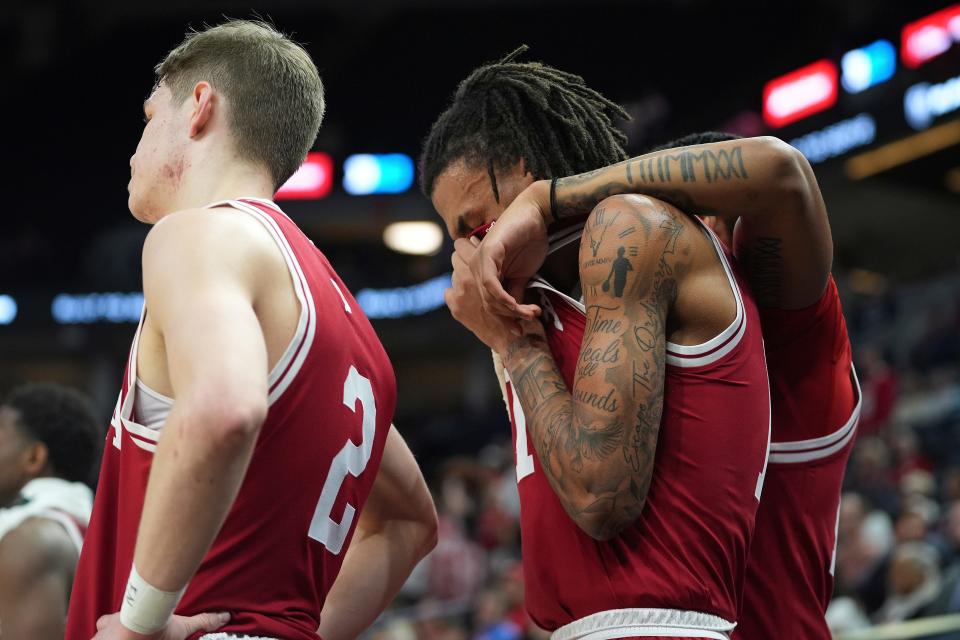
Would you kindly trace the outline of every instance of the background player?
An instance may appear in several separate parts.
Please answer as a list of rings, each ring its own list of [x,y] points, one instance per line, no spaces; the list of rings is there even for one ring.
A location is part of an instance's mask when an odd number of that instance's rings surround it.
[[[302,162],[317,133],[324,107],[321,80],[307,52],[265,23],[232,21],[188,36],[157,68],[158,83],[144,106],[147,124],[131,163],[129,208],[138,220],[154,225],[143,249],[145,310],[133,344],[107,443],[94,510],[71,601],[66,638],[183,638],[219,626],[224,633],[296,639],[316,638],[318,627],[327,639],[353,637],[377,615],[435,540],[435,513],[419,469],[390,423],[396,398],[392,367],[366,317],[323,255],[269,199]],[[367,512],[360,548],[348,551],[361,509]]]
[[[87,484],[92,478],[102,436],[102,432],[88,399],[72,389],[52,384],[30,384],[13,389],[0,407],[0,620],[4,639],[62,640],[70,591],[93,500],[93,493]]]
[[[482,312],[466,266],[474,248],[464,236],[495,219],[523,187],[569,163],[589,166],[583,155],[600,149],[622,158],[621,137],[610,121],[621,112],[574,76],[539,64],[522,64],[507,60],[478,69],[461,84],[449,109],[438,118],[424,146],[422,184],[456,241],[453,288],[446,296],[453,315],[500,355],[512,381],[507,388],[516,446],[527,607],[536,623],[564,638],[595,631],[606,637],[650,636],[724,638],[733,627],[769,436],[769,404],[758,317],[723,249],[703,227],[674,208],[646,198],[611,198],[595,209],[582,233],[578,258],[561,250],[549,258],[535,287],[544,292],[544,323],[530,323],[518,339],[500,319]],[[556,240],[574,250],[582,232],[575,227]]]
[[[742,616],[734,637],[752,640],[766,638],[831,638],[824,616],[832,591],[840,495],[845,466],[853,444],[860,407],[860,393],[852,365],[850,345],[836,286],[831,276],[832,242],[826,209],[811,167],[801,153],[774,138],[742,139],[712,132],[688,136],[663,146],[668,149],[596,172],[590,177],[557,180],[553,209],[559,216],[584,216],[594,201],[613,193],[649,193],[683,206],[690,212],[712,212],[724,226],[739,220],[734,235],[735,252],[745,266],[760,306],[771,385],[773,414],[770,462],[749,561]],[[522,225],[521,219],[543,225],[531,216],[550,210],[549,185],[541,183],[520,196],[482,246],[474,266],[486,277],[498,252],[504,249],[504,265],[509,263]],[[701,167],[714,167],[711,181],[690,181],[690,173]],[[496,286],[485,288],[491,299],[498,295]],[[753,172],[752,166],[770,166],[768,172]]]

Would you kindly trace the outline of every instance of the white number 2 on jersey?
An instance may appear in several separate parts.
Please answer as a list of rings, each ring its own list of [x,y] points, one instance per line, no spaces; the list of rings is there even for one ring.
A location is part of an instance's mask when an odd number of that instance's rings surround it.
[[[332,554],[337,555],[341,552],[355,515],[356,508],[348,503],[345,507],[342,521],[337,523],[330,516],[335,501],[348,474],[357,477],[364,471],[370,459],[375,438],[376,426],[376,406],[371,383],[351,365],[344,386],[343,403],[352,411],[357,412],[356,404],[359,400],[362,417],[362,440],[359,447],[349,440],[333,459],[310,525],[309,537],[323,544]]]

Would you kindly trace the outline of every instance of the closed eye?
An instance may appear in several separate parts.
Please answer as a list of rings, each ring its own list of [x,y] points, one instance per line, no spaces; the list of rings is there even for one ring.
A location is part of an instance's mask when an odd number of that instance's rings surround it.
[[[458,216],[456,233],[458,238],[468,237],[473,230],[471,226],[467,223],[465,215]]]

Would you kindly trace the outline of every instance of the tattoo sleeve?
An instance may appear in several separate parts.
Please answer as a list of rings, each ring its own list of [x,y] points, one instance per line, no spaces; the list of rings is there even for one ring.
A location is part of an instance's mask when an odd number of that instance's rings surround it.
[[[609,195],[640,194],[664,201],[691,215],[713,215],[732,222],[740,218],[741,233],[736,243],[736,253],[743,263],[759,304],[764,307],[799,308],[814,303],[823,292],[832,264],[832,240],[825,205],[812,168],[799,152],[775,137],[757,137],[664,150],[635,158],[597,170],[556,180],[554,215],[555,220],[584,218]]]
[[[527,427],[544,473],[568,514],[589,534],[598,539],[609,539],[631,523],[640,515],[650,486],[663,402],[667,315],[676,297],[678,275],[686,268],[686,220],[665,207],[641,200],[622,200],[614,206],[595,209],[587,221],[581,246],[580,271],[587,312],[586,326],[571,394],[543,338],[532,334],[514,340],[503,358],[527,420]]]
[[[783,280],[783,239],[778,237],[759,236],[737,253],[747,269],[750,279],[751,288],[760,307],[774,308],[780,308],[782,304]]]
[[[737,212],[737,207],[724,205],[723,193],[731,199],[749,197],[744,188],[751,180],[751,173],[760,172],[760,181],[766,176],[763,171],[755,168],[770,152],[767,146],[756,139],[746,139],[661,151],[641,156],[601,169],[557,180],[556,187],[554,216],[557,220],[584,217],[601,201],[608,196],[630,193],[647,195],[669,203],[688,213],[723,215],[724,211]]]

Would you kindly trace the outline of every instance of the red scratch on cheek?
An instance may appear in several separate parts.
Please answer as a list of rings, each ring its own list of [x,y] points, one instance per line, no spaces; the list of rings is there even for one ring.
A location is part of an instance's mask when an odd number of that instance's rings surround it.
[[[172,164],[164,164],[162,170],[163,176],[175,184],[179,184],[182,178],[184,170],[184,162],[183,158],[180,158]]]

